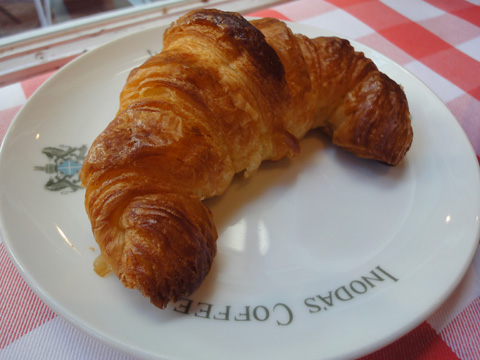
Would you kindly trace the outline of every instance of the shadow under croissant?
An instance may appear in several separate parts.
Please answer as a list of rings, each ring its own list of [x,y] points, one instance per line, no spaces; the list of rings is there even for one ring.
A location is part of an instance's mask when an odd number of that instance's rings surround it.
[[[394,167],[372,160],[359,158],[352,154],[333,145],[330,139],[319,130],[311,130],[301,142],[302,150],[296,158],[285,158],[278,161],[267,161],[263,162],[255,175],[247,179],[243,178],[241,174],[237,174],[232,183],[223,195],[204,200],[204,204],[213,211],[218,234],[217,245],[218,251],[210,271],[199,288],[188,298],[193,299],[208,299],[219,290],[215,288],[226,279],[222,275],[224,266],[226,266],[223,252],[228,250],[223,245],[225,240],[222,236],[228,227],[239,222],[241,218],[252,204],[259,207],[259,201],[266,192],[278,192],[289,191],[294,186],[300,176],[312,166],[312,162],[322,162],[322,157],[331,156],[335,163],[359,182],[364,183],[372,183],[372,186],[381,187],[386,191],[394,190],[397,184],[402,184],[407,176],[406,165],[406,160]],[[248,249],[259,249],[258,238],[250,238],[246,240]],[[283,197],[279,197],[273,201],[281,202]],[[255,223],[248,226],[256,227]],[[261,257],[255,260],[262,261]]]

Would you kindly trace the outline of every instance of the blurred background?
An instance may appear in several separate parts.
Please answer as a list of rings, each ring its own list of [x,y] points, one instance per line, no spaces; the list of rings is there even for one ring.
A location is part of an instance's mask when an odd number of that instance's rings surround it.
[[[0,0],[0,37],[17,34],[22,32],[65,22],[69,20],[76,19],[109,11],[152,3],[162,1],[144,0]]]

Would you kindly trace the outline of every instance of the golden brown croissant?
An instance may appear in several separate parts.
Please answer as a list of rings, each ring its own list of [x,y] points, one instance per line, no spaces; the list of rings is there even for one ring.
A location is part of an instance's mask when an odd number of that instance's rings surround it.
[[[401,161],[411,144],[412,132],[406,98],[400,86],[379,71],[374,64],[352,48],[348,41],[333,37],[312,39],[292,33],[284,23],[273,19],[256,20],[250,23],[237,14],[211,10],[200,10],[184,15],[165,32],[163,50],[130,73],[120,98],[120,108],[115,118],[93,143],[82,168],[81,177],[86,190],[85,204],[101,254],[94,267],[101,274],[113,270],[126,287],[137,289],[162,309],[171,301],[192,293],[200,284],[209,271],[216,251],[217,234],[211,213],[201,200],[224,193],[235,173],[242,172],[247,176],[253,175],[263,160],[275,160],[299,153],[299,139],[311,128],[323,128],[335,144],[359,156],[394,165]]]

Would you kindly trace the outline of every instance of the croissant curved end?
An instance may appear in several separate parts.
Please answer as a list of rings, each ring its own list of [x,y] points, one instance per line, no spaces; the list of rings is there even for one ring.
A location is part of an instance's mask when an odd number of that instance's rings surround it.
[[[116,222],[119,226],[113,229],[109,236],[102,238],[102,234],[108,234],[103,228],[97,237],[97,241],[103,242],[102,246],[109,259],[119,259],[109,264],[126,287],[137,289],[155,305],[162,309],[170,302],[175,302],[179,298],[190,294],[197,289],[209,272],[215,255],[217,234],[210,210],[199,200],[193,197],[171,193],[136,195],[120,213]],[[122,252],[119,256],[108,255],[109,250]],[[122,240],[122,244],[114,243]]]

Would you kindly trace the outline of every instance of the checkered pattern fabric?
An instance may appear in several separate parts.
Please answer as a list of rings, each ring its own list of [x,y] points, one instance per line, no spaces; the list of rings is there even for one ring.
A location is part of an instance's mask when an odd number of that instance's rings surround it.
[[[442,99],[464,129],[480,162],[480,0],[299,0],[285,3],[250,15],[262,17],[267,16],[307,24],[331,31],[364,44],[386,55],[400,64],[423,81]],[[35,359],[130,359],[124,355],[79,332],[50,310],[28,287],[14,267],[0,238],[0,359],[30,359],[33,353]],[[361,360],[403,359],[480,360],[480,254],[478,250],[463,279],[452,295],[437,311],[411,332],[384,348],[366,356]],[[9,125],[15,115],[35,89],[47,79],[51,73],[27,81],[0,88],[0,140],[2,140]]]

